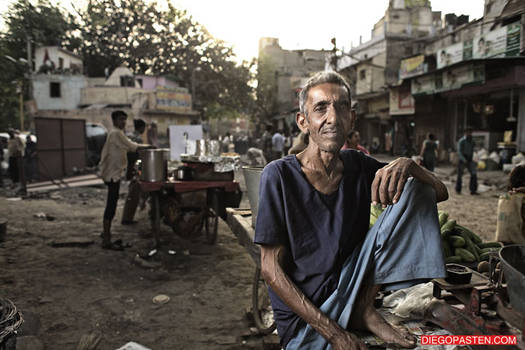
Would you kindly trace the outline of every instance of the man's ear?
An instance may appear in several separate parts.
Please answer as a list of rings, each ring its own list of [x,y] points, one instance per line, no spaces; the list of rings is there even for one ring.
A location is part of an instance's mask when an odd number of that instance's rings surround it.
[[[308,134],[308,120],[305,114],[301,112],[297,112],[296,117],[296,123],[299,128],[303,133]]]

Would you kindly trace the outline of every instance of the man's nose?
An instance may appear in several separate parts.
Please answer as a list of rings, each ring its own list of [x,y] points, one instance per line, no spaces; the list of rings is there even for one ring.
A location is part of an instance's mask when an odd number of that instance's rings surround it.
[[[337,109],[334,104],[330,104],[328,107],[326,120],[329,123],[336,124],[337,120],[337,113],[338,115]]]

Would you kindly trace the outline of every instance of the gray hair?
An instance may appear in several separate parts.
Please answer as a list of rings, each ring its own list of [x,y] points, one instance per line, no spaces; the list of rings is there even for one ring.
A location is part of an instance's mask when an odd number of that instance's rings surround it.
[[[336,72],[332,71],[320,71],[310,78],[303,87],[299,94],[299,104],[300,112],[306,114],[305,107],[306,102],[309,90],[314,87],[318,85],[326,83],[330,83],[338,85],[343,87],[347,90],[349,99],[351,103],[351,89],[348,83],[343,76]]]

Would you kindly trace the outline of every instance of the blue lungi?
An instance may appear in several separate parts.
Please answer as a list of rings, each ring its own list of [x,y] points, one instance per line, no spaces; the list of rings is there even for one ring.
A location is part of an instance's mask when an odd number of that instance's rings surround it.
[[[432,278],[442,278],[446,276],[445,264],[443,260],[435,193],[431,186],[410,178],[406,184],[399,202],[387,207],[370,230],[362,244],[355,249],[342,268],[337,288],[325,302],[320,306],[320,310],[331,319],[336,320],[341,327],[347,329],[354,304],[363,283],[370,285],[384,285],[386,291],[406,288]],[[332,348],[325,338],[315,331],[310,325],[305,325],[287,345],[285,350],[305,349],[318,350]]]

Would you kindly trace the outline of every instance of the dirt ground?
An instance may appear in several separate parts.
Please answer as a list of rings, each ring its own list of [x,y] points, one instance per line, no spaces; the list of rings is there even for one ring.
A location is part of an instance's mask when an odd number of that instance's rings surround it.
[[[197,237],[193,240],[184,240],[174,235],[169,227],[162,225],[161,230],[166,243],[164,249],[148,261],[163,266],[152,268],[138,266],[135,255],[148,253],[151,242],[146,210],[138,213],[139,224],[132,226],[121,226],[119,222],[125,193],[122,193],[113,230],[114,238],[121,238],[133,246],[122,252],[102,250],[98,244],[106,191],[104,187],[85,187],[44,194],[23,200],[10,200],[4,191],[0,198],[0,217],[9,220],[6,241],[0,244],[0,297],[12,300],[29,321],[19,338],[33,334],[43,343],[46,349],[75,349],[82,335],[93,333],[103,336],[98,349],[117,349],[132,340],[152,349],[262,349],[263,338],[250,332],[252,324],[246,314],[251,305],[251,286],[254,264],[224,222],[219,222],[219,235],[216,245],[210,246]],[[477,196],[455,194],[450,174],[453,168],[438,168],[437,172],[449,186],[450,199],[438,206],[488,241],[493,239],[496,223],[497,198],[505,176],[502,172],[481,174],[482,181],[495,182],[494,189]],[[82,247],[53,247],[50,243],[73,237],[91,240],[95,243]],[[161,293],[171,298],[166,304],[158,305],[152,302],[152,298]],[[40,211],[52,217],[53,221],[33,216]],[[174,255],[168,254],[167,249],[176,251]],[[468,175],[464,180],[468,184]]]

